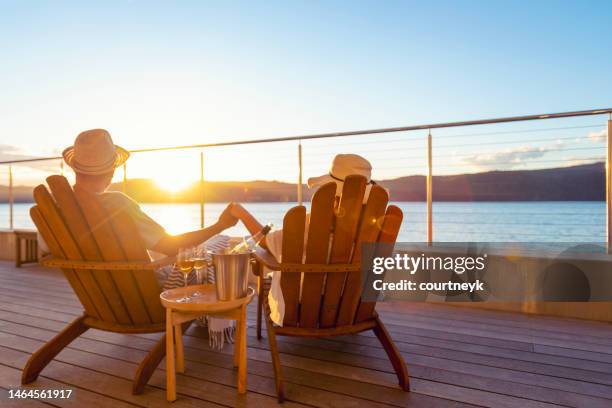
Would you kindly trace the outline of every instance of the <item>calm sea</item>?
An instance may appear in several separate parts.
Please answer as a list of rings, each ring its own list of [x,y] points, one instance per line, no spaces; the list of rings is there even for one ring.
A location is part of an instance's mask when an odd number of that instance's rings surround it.
[[[506,242],[510,241],[525,242],[605,242],[605,202],[514,202],[444,203],[438,202],[433,205],[434,221],[434,240],[439,241],[491,241]],[[198,228],[200,224],[200,212],[198,204],[142,204],[144,211],[161,224],[172,234]],[[399,241],[411,242],[424,241],[426,237],[426,203],[395,202],[405,212]],[[244,206],[250,211],[263,223],[271,222],[278,227],[282,226],[282,219],[286,211],[296,203],[248,203]],[[32,204],[14,204],[14,222],[16,228],[33,228],[33,224],[29,216],[28,211]],[[205,224],[209,225],[213,223],[226,205],[219,203],[210,203],[205,206]],[[8,228],[8,204],[0,204],[0,228]],[[246,235],[246,230],[240,225],[228,230],[229,235]]]

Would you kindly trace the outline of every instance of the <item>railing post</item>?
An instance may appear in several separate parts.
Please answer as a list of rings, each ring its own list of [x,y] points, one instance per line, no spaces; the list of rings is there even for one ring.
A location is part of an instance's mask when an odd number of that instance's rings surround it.
[[[9,164],[8,170],[9,180],[8,192],[9,206],[9,229],[13,230],[14,226],[14,215],[13,206],[14,202],[13,189],[13,180],[12,165]]]
[[[606,207],[607,229],[607,243],[608,253],[612,253],[612,115],[611,113],[607,125],[607,149],[606,172]]]
[[[204,205],[205,201],[204,180],[204,153],[202,150],[200,153],[200,181],[199,185],[200,191],[200,225],[203,229],[205,224],[204,219]]]
[[[303,203],[302,181],[302,148],[301,141],[300,139],[298,146],[298,167],[299,165],[298,180],[297,191],[298,205],[302,205]]]
[[[122,188],[122,192],[125,194],[127,194],[127,164],[125,161],[123,164],[123,177]]]
[[[428,245],[431,245],[433,241],[433,213],[432,215],[433,208],[432,203],[433,199],[432,194],[432,179],[433,175],[432,168],[432,139],[431,130],[429,130],[427,141],[427,170],[428,170],[426,182],[427,210],[427,241]]]

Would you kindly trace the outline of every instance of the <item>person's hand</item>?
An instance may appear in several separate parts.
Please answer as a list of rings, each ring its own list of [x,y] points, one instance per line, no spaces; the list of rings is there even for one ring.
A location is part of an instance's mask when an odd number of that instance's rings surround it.
[[[239,219],[240,220],[244,220],[245,218],[245,214],[247,214],[247,211],[241,204],[237,203],[231,203],[230,213],[235,217]]]
[[[226,229],[236,225],[238,221],[238,217],[234,216],[232,213],[232,207],[236,204],[230,203],[224,210],[220,215],[217,223],[224,229]]]

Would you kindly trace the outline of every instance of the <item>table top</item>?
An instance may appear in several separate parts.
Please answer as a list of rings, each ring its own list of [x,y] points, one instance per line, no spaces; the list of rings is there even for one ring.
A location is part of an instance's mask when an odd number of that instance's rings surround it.
[[[226,301],[219,301],[216,294],[216,289],[214,284],[206,284],[204,285],[196,285],[172,289],[165,291],[160,294],[160,299],[164,307],[179,311],[194,312],[222,312],[238,308],[244,304],[248,304],[254,295],[254,289],[249,286],[246,297],[238,299]],[[196,291],[200,294],[194,297],[188,302],[177,302],[177,299],[187,296],[193,295]]]

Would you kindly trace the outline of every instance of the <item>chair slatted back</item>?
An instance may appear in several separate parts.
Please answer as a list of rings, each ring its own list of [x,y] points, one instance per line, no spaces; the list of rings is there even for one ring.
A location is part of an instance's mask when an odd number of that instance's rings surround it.
[[[366,178],[359,176],[349,176],[345,181],[338,209],[334,211],[336,183],[330,183],[320,188],[313,197],[308,235],[304,253],[303,231],[306,219],[305,208],[301,206],[292,208],[284,218],[282,262],[287,263],[326,264],[359,264],[362,242],[395,242],[402,220],[402,211],[393,205],[387,208],[388,195],[384,188],[376,185],[372,186],[367,203],[363,206],[363,198],[367,187]],[[337,273],[282,273],[281,286],[285,303],[284,325],[308,328],[330,328],[349,325],[373,317],[375,302],[360,303],[362,284],[361,272]]]
[[[102,257],[79,205],[76,200],[71,188],[67,181],[64,177],[55,177],[51,176],[47,180],[48,185],[52,195],[56,203],[60,214],[80,250],[83,260],[88,261],[103,261]],[[124,304],[116,289],[112,278],[109,271],[99,270],[92,270],[91,273],[104,296],[105,302],[112,312],[113,316],[112,322],[123,324],[130,324],[131,320]]]
[[[50,176],[47,180],[53,196],[49,192],[43,184],[35,188],[34,197],[37,204],[31,212],[33,220],[54,256],[70,260],[99,262],[124,261],[148,261],[149,257],[135,226],[125,211],[119,211],[115,214],[108,214],[96,195],[80,191],[74,192],[63,176]],[[84,307],[87,314],[106,322],[121,325],[136,325],[162,322],[164,317],[163,308],[159,300],[160,289],[153,270],[79,270],[66,273],[68,279]]]

